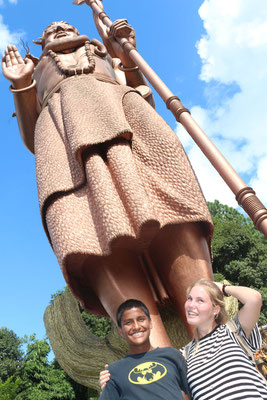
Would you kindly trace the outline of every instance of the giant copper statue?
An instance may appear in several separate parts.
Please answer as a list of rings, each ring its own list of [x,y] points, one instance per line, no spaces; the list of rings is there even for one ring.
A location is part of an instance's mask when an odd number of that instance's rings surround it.
[[[87,310],[100,315],[110,315],[113,319],[118,305],[127,298],[139,298],[149,307],[154,325],[152,339],[153,345],[169,345],[169,340],[159,315],[158,307],[169,301],[176,307],[182,319],[184,319],[183,303],[187,286],[198,278],[212,276],[211,267],[210,244],[212,233],[212,222],[202,193],[190,164],[176,135],[155,110],[152,93],[141,72],[128,55],[117,43],[116,37],[125,37],[135,46],[135,36],[133,28],[124,20],[117,20],[110,29],[106,28],[98,17],[94,15],[95,22],[104,44],[79,33],[76,28],[65,22],[54,22],[44,30],[41,40],[35,43],[42,44],[42,54],[38,60],[29,54],[23,59],[15,46],[8,46],[3,59],[3,74],[11,83],[10,89],[13,94],[20,133],[27,148],[35,154],[38,190],[41,214],[44,228],[71,291]]]

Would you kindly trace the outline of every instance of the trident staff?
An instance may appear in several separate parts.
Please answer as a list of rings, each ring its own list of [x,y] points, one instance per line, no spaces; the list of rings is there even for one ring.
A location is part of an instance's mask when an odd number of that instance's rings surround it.
[[[255,191],[250,187],[248,187],[205,133],[194,120],[190,114],[189,110],[185,108],[178,97],[174,95],[164,83],[141,56],[133,45],[126,38],[115,38],[118,42],[129,54],[131,58],[161,97],[166,104],[167,108],[171,110],[177,121],[181,123],[211,163],[235,195],[237,201],[251,218],[256,228],[262,232],[267,238],[267,210],[255,194]],[[95,0],[87,0],[86,3],[91,7],[93,11],[108,28],[111,28],[112,22],[104,11],[99,6]],[[73,3],[79,5],[83,4],[86,0],[74,0]]]

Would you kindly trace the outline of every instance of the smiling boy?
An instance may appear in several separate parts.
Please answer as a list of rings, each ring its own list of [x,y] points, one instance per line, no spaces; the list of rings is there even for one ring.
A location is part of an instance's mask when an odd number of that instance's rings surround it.
[[[150,334],[152,327],[150,315],[146,306],[140,301],[132,299],[126,301],[119,306],[117,313],[117,322],[119,333],[129,343],[129,354],[121,360],[113,363],[109,366],[109,370],[111,377],[107,383],[100,397],[100,400],[115,400],[119,399],[130,400],[151,400],[155,399],[160,400],[188,399],[187,395],[189,392],[186,375],[187,372],[185,360],[179,351],[171,347],[153,348],[150,342]]]

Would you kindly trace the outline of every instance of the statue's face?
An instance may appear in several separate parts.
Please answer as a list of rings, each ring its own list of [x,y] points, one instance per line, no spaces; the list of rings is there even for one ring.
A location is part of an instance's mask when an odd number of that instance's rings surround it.
[[[44,37],[45,45],[53,41],[53,40],[62,38],[67,37],[74,37],[78,36],[77,30],[72,26],[66,23],[61,22],[59,23],[52,24],[50,27],[49,26],[45,32]]]

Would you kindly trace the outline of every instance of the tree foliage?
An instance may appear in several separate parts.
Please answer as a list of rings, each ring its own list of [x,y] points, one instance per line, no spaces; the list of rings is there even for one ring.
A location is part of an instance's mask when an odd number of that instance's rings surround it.
[[[18,338],[14,332],[5,328],[0,328],[0,400],[67,400],[76,399],[83,400],[88,398],[75,398],[75,392],[65,372],[54,364],[48,361],[48,354],[51,350],[47,340],[36,340],[34,335],[27,338]],[[25,353],[21,350],[21,344],[27,342],[27,349]]]
[[[14,378],[14,376],[10,376],[12,377],[7,378],[5,382],[0,381],[0,399],[3,400],[15,400],[22,387],[22,380],[19,378]]]
[[[111,329],[111,320],[110,318],[100,317],[97,316],[82,310],[82,317],[84,321],[90,332],[99,337],[103,338],[107,336]]]
[[[50,346],[46,340],[36,340],[35,337],[31,337],[28,343],[26,355],[25,354],[21,368],[21,377],[24,383],[23,389],[19,395],[18,395],[16,400],[63,400],[67,399],[70,400],[75,398],[74,391],[64,371],[55,367],[54,365],[48,362],[48,354],[50,351]]]
[[[220,273],[222,276],[233,284],[252,287],[261,292],[263,301],[262,309],[259,324],[263,325],[267,323],[267,290],[266,286],[267,268],[267,242],[263,235],[254,227],[250,219],[245,216],[235,209],[222,204],[217,201],[208,204],[209,208],[214,224],[214,234],[212,242],[213,256],[213,269],[215,273]]]
[[[23,353],[21,349],[22,344],[24,339],[19,338],[12,330],[8,330],[5,326],[0,329],[0,378],[2,382],[6,381],[10,377],[16,375],[18,369],[19,369],[22,359]]]

